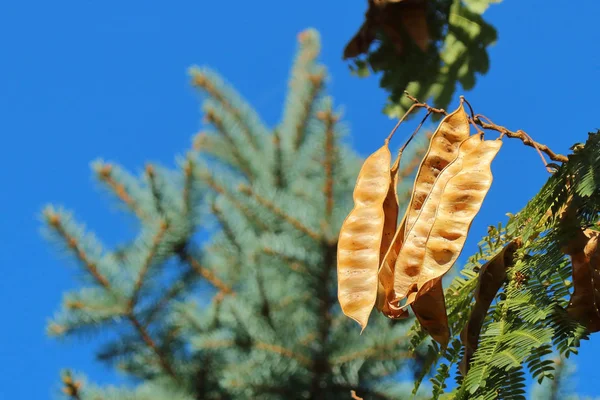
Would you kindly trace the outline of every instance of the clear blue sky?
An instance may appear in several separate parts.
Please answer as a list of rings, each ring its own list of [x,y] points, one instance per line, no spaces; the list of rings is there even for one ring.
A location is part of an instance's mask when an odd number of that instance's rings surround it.
[[[377,148],[393,123],[380,113],[385,96],[375,79],[360,80],[351,76],[341,57],[342,48],[361,23],[366,1],[212,1],[92,0],[35,1],[4,1],[0,5],[0,132],[3,153],[0,159],[0,227],[0,308],[3,318],[0,328],[0,399],[50,399],[57,388],[59,368],[68,367],[87,372],[92,380],[101,383],[117,382],[121,379],[94,360],[94,347],[84,338],[58,342],[44,337],[45,322],[59,306],[62,292],[76,286],[76,274],[39,235],[39,212],[46,202],[62,203],[72,209],[109,245],[134,234],[135,226],[121,217],[107,197],[93,183],[88,163],[96,157],[117,161],[138,172],[148,159],[172,165],[174,156],[190,146],[190,137],[200,126],[199,105],[185,73],[190,64],[207,64],[219,71],[245,95],[270,125],[278,120],[297,33],[310,25],[321,31],[323,46],[322,59],[332,73],[329,88],[338,105],[343,103],[353,145],[364,156]],[[499,30],[499,42],[491,51],[491,71],[466,95],[478,111],[513,129],[521,129],[563,154],[573,142],[586,140],[587,132],[600,127],[600,116],[597,111],[600,67],[600,31],[597,27],[600,7],[598,0],[582,0],[575,6],[561,2],[507,1],[490,9],[486,16]],[[495,183],[474,226],[465,253],[471,252],[488,225],[504,219],[505,212],[519,210],[548,177],[535,152],[509,139],[494,165]],[[598,395],[600,335],[582,346],[577,378],[580,394]]]

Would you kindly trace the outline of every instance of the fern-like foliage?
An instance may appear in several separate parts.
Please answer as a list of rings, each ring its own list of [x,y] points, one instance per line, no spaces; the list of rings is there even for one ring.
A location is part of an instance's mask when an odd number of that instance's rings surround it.
[[[471,361],[467,375],[462,377],[457,370],[457,387],[446,397],[456,399],[525,399],[525,373],[529,372],[536,381],[542,382],[554,376],[555,364],[554,351],[564,357],[577,353],[580,342],[589,336],[587,329],[569,317],[565,310],[572,290],[572,265],[561,249],[578,228],[598,226],[600,207],[600,182],[597,171],[600,167],[600,132],[590,133],[587,143],[574,146],[575,151],[542,188],[538,194],[516,215],[510,214],[506,226],[490,227],[489,234],[479,243],[479,252],[471,257],[461,273],[462,277],[455,278],[445,293],[452,335],[458,336],[465,326],[471,306],[479,268],[514,238],[520,237],[523,245],[516,253],[514,265],[508,270],[508,278],[485,318],[478,346]],[[455,340],[446,351],[430,351],[433,356],[425,366],[439,366],[434,379],[434,391],[432,397],[436,399],[449,376],[448,368],[460,359]],[[566,224],[559,217],[567,198],[579,205],[574,223]],[[413,346],[422,342],[426,337],[415,325],[412,338]]]

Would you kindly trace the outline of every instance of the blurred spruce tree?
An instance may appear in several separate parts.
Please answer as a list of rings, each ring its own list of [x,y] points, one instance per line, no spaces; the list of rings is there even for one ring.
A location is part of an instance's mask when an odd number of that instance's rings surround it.
[[[265,126],[252,108],[214,72],[203,68],[191,68],[192,83],[207,96],[202,107],[209,130],[195,136],[193,148],[179,160],[179,169],[172,170],[149,164],[141,176],[133,176],[115,164],[99,161],[92,164],[96,177],[139,222],[139,237],[114,249],[107,249],[65,210],[49,205],[43,213],[48,233],[84,271],[82,288],[65,294],[63,306],[48,325],[49,335],[62,336],[110,332],[96,356],[131,377],[132,384],[122,388],[94,386],[79,375],[63,371],[63,392],[66,398],[83,400],[142,399],[163,400],[226,399],[349,399],[351,389],[365,399],[405,398],[413,384],[401,381],[420,374],[422,351],[408,353],[410,320],[394,322],[375,314],[367,331],[359,336],[359,327],[341,313],[336,296],[336,250],[338,231],[352,204],[352,190],[362,160],[343,143],[344,128],[330,98],[324,94],[326,71],[316,60],[320,43],[316,31],[308,30],[299,35],[300,43],[281,122],[272,130]],[[409,179],[426,148],[426,139],[412,145],[413,157],[405,156],[401,174]],[[198,240],[201,233],[211,226],[209,240]],[[403,187],[404,198],[406,204],[410,188]]]

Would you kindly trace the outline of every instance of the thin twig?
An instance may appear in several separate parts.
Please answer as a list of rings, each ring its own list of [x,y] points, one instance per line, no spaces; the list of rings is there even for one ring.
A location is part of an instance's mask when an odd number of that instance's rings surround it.
[[[399,154],[401,154],[419,131],[429,116],[432,112],[431,110],[428,110],[426,114],[409,138],[399,150]]]
[[[504,127],[495,124],[488,118],[480,114],[474,114],[471,106],[461,95],[461,99],[465,101],[471,110],[472,116],[470,119],[471,122],[483,128],[496,131],[511,138],[516,138],[521,140],[526,145],[534,148],[546,154],[551,160],[564,163],[568,161],[568,157],[554,152],[545,145],[534,141],[531,136],[521,130],[515,132],[511,131]],[[422,103],[417,99],[406,92],[405,95],[415,103],[409,110],[410,112],[416,106],[425,108],[434,112],[448,114],[442,109],[438,109],[431,107],[425,103]],[[485,118],[488,122],[481,121],[481,118]]]
[[[534,141],[532,139],[528,134],[521,130],[517,130],[516,132],[511,131],[504,127],[495,124],[488,118],[480,114],[476,114],[474,122],[483,128],[496,131],[511,138],[516,138],[521,140],[527,146],[533,147],[546,154],[551,160],[564,163],[568,161],[568,157],[554,152],[545,145]],[[487,119],[488,123],[481,120],[482,117]]]

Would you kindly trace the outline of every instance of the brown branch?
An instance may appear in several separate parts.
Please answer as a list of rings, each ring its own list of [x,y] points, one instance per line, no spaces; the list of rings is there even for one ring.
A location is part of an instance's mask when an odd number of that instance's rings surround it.
[[[474,122],[478,125],[485,129],[493,130],[498,132],[511,138],[516,138],[522,141],[526,145],[538,149],[546,154],[551,160],[564,163],[568,161],[568,157],[554,152],[545,145],[534,141],[531,138],[528,134],[521,130],[517,130],[516,132],[511,131],[504,127],[495,124],[490,120],[480,114],[476,114]],[[483,122],[481,119],[482,117],[488,120],[489,123]]]
[[[132,310],[135,306],[146,275],[152,263],[157,251],[168,228],[168,225],[166,221],[161,221],[159,228],[153,239],[148,253],[146,257],[135,282],[132,294],[129,303],[129,309]]]
[[[236,108],[229,102],[221,91],[210,82],[202,72],[196,69],[197,70],[192,70],[192,85],[202,88],[204,90],[223,107],[226,111],[232,115],[241,128],[241,132],[246,136],[247,141],[255,147],[256,147],[256,141],[254,137],[251,133],[251,129],[246,123],[246,119],[241,115],[240,110]]]
[[[116,181],[112,175],[113,165],[107,163],[101,166],[98,170],[98,175],[99,179],[105,183],[121,201],[127,205],[142,221],[147,217],[140,207],[127,191],[127,190],[123,184]]]
[[[270,201],[267,199],[254,192],[252,188],[247,185],[241,184],[239,187],[240,191],[251,196],[256,199],[259,203],[272,212],[272,213],[281,218],[294,227],[300,231],[306,234],[310,237],[317,241],[321,239],[321,235],[311,229],[303,224],[298,220],[287,214]]]
[[[211,271],[204,267],[191,255],[186,253],[185,255],[185,259],[196,273],[201,276],[205,279],[215,287],[225,294],[229,294],[233,295],[234,293],[231,287],[228,286]]]
[[[415,356],[410,352],[396,352],[393,346],[383,346],[381,347],[372,348],[365,350],[357,351],[352,353],[336,357],[331,360],[332,364],[342,364],[353,361],[357,359],[361,359],[392,360],[408,358],[412,358]]]
[[[89,257],[76,238],[69,234],[62,223],[61,216],[53,211],[49,210],[46,210],[45,215],[48,223],[63,239],[69,248],[74,252],[76,256],[96,281],[103,287],[108,290],[110,290],[110,285],[106,277],[105,277],[98,271],[97,266]]]
[[[311,360],[301,354],[298,354],[289,349],[285,348],[281,346],[269,344],[262,342],[256,342],[254,346],[258,349],[269,351],[283,356],[287,358],[294,359],[302,365],[308,368],[311,364]]]

